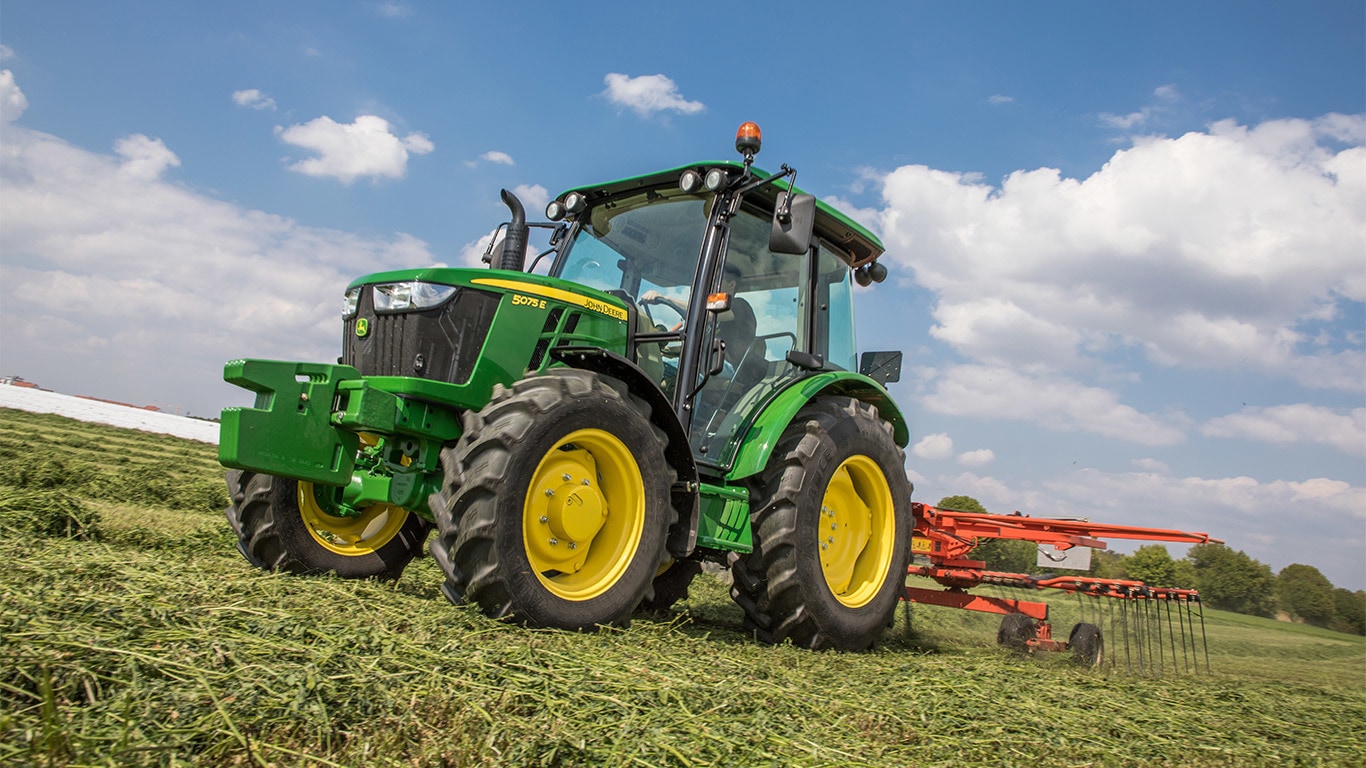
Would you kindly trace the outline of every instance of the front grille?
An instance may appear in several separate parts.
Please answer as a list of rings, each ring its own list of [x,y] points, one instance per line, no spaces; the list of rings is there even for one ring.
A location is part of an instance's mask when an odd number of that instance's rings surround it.
[[[373,309],[372,286],[364,286],[360,297],[357,315],[344,321],[342,363],[354,367],[365,376],[409,376],[460,384],[467,383],[479,355],[501,297],[497,294],[466,288],[459,289],[454,296],[441,306],[421,311],[379,314]],[[360,319],[366,320],[367,334],[358,337],[355,330]]]

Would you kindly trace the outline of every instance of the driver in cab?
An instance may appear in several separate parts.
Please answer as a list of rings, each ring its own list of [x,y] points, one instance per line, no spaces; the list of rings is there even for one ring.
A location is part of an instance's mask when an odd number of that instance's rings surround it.
[[[731,264],[726,264],[723,269],[721,291],[730,297],[729,309],[719,314],[717,335],[725,344],[726,362],[733,368],[739,366],[755,339],[757,324],[755,315],[749,303],[736,295],[741,270]],[[655,290],[650,290],[641,296],[640,303],[644,305],[664,304],[669,306],[685,318],[688,306],[682,302],[664,295]],[[681,320],[670,330],[678,330],[684,324]]]

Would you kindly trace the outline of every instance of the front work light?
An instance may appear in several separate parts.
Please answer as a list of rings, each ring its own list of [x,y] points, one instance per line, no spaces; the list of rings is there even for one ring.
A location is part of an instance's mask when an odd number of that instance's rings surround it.
[[[359,298],[362,288],[360,285],[347,290],[344,295],[343,301],[342,314],[343,319],[348,319],[352,317],[357,313]]]
[[[705,187],[710,191],[714,192],[719,190],[724,187],[728,180],[728,176],[724,170],[719,168],[713,168],[707,172],[704,182]]]
[[[679,189],[686,194],[692,194],[698,191],[702,187],[703,181],[701,176],[696,170],[685,170],[680,176],[679,181]]]
[[[427,309],[438,306],[448,300],[456,291],[456,287],[418,281],[380,284],[375,285],[373,297],[375,309],[379,312],[393,312],[416,309]]]
[[[557,222],[563,219],[567,213],[565,205],[558,200],[554,200],[547,205],[546,212],[546,218],[553,222]]]
[[[577,214],[583,211],[587,206],[587,200],[585,196],[577,192],[571,192],[565,196],[564,203],[566,209],[569,214]]]

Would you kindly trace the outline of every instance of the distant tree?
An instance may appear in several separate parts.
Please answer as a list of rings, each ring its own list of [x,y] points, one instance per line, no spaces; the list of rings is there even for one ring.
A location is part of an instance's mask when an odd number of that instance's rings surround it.
[[[1175,564],[1164,545],[1156,544],[1141,546],[1124,560],[1124,568],[1130,579],[1138,580],[1155,587],[1175,587]]]
[[[1198,589],[1198,579],[1194,565],[1188,560],[1183,558],[1174,562],[1174,587],[1182,589]]]
[[[986,509],[981,505],[979,501],[972,497],[963,495],[957,495],[943,497],[936,506],[942,509],[984,514],[988,513]]]
[[[968,558],[984,561],[988,570],[1012,573],[1031,573],[1037,571],[1037,544],[1029,541],[998,539],[984,539],[969,553]]]
[[[1087,573],[1091,576],[1104,579],[1127,579],[1127,573],[1124,567],[1125,556],[1111,550],[1094,550],[1092,554],[1091,565]]]
[[[1350,591],[1344,588],[1336,588],[1334,592],[1336,617],[1332,627],[1340,631],[1349,632],[1360,635],[1366,635],[1366,591],[1359,590],[1355,592]]]
[[[969,554],[967,558],[984,561],[988,570],[1016,573],[1028,573],[1037,570],[1037,546],[1034,542],[1002,539],[983,539]],[[986,508],[975,498],[963,495],[943,497],[936,506],[942,509],[988,514]]]
[[[1334,618],[1336,611],[1336,602],[1331,582],[1315,567],[1302,564],[1291,564],[1282,569],[1276,578],[1276,594],[1280,608],[1293,616],[1315,626],[1326,627]]]
[[[1270,567],[1251,558],[1241,551],[1236,551],[1219,542],[1192,546],[1187,555],[1194,568],[1198,589],[1204,602],[1212,607],[1247,614],[1269,617],[1273,615],[1275,579]]]

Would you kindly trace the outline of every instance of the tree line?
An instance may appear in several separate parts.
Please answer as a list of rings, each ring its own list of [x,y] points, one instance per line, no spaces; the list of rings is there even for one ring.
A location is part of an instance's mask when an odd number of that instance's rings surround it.
[[[1093,552],[1088,575],[1100,578],[1138,580],[1151,586],[1198,590],[1203,603],[1214,608],[1274,619],[1282,612],[1292,620],[1344,632],[1366,636],[1366,591],[1335,587],[1315,566],[1292,563],[1274,574],[1271,567],[1221,543],[1193,545],[1183,559],[1173,559],[1163,544],[1144,545],[1128,556],[1108,550]],[[986,562],[988,570],[1027,574],[1044,572],[1037,564],[1037,545],[1027,541],[992,539],[981,541],[968,557]],[[988,512],[974,497],[950,496],[939,500],[938,508],[983,513]]]

